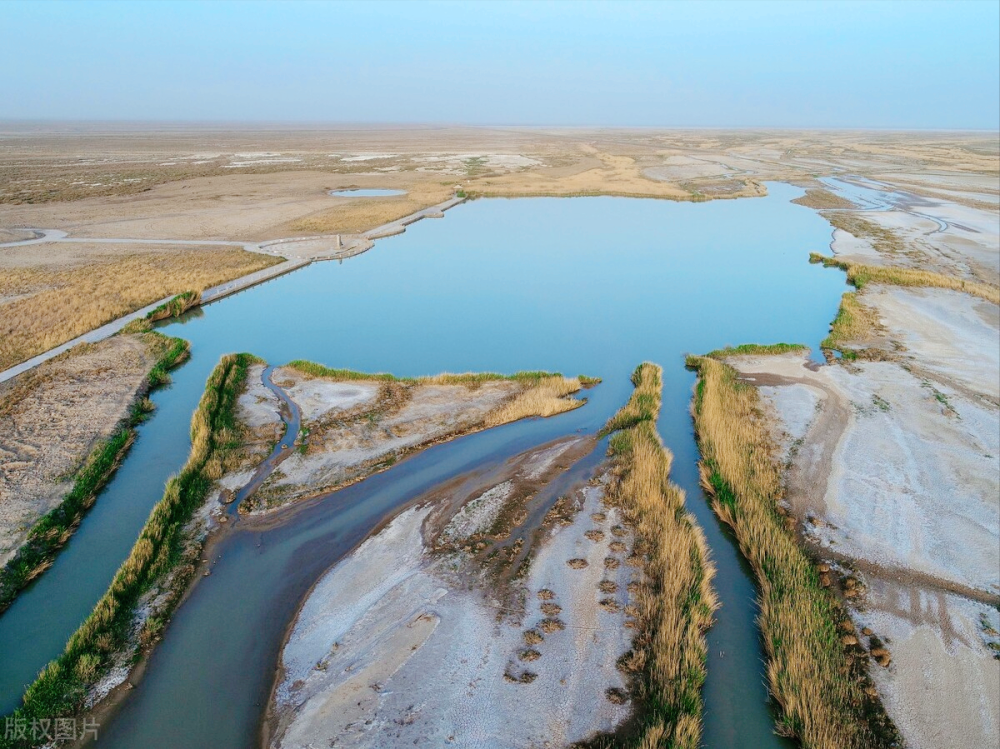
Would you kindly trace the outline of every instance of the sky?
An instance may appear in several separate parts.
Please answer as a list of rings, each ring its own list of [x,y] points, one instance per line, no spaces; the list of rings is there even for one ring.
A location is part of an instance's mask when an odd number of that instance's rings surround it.
[[[302,2],[170,1],[120,2],[0,1],[0,119],[420,123],[650,127],[791,128],[1000,129],[1000,2],[993,0],[854,2],[793,1],[643,2]]]

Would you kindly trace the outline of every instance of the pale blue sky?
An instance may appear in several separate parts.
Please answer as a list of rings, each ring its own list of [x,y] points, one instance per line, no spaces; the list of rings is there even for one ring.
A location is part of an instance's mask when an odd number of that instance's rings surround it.
[[[197,120],[319,122],[440,122],[479,124],[749,127],[1000,128],[1000,1],[988,0],[941,2],[656,2],[572,3],[550,2],[294,2],[10,2],[0,2],[0,119]]]

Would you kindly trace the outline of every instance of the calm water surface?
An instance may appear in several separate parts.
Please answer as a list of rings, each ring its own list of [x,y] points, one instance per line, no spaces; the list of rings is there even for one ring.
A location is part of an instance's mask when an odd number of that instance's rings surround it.
[[[768,198],[695,204],[615,198],[482,200],[452,209],[443,220],[421,222],[345,264],[318,263],[208,307],[163,331],[192,341],[192,360],[174,373],[174,385],[153,395],[158,408],[123,466],[54,567],[0,619],[0,708],[11,709],[34,674],[59,651],[104,589],[134,540],[168,475],[182,466],[189,447],[188,422],[210,371],[222,353],[249,350],[276,364],[300,357],[332,366],[413,375],[452,371],[545,369],[603,377],[586,407],[552,419],[513,424],[430,449],[390,470],[311,505],[282,526],[265,532],[234,531],[214,549],[219,561],[178,611],[139,686],[102,732],[100,747],[246,747],[253,744],[273,673],[281,634],[303,594],[335,557],[359,542],[386,514],[451,476],[501,461],[522,450],[575,430],[595,430],[629,397],[631,369],[646,358],[664,366],[664,407],[658,427],[675,457],[673,477],[687,492],[689,506],[705,529],[718,570],[716,584],[723,606],[709,635],[709,668],[706,686],[705,745],[712,747],[780,747],[767,705],[754,588],[729,534],[717,523],[700,492],[689,407],[693,375],[683,368],[684,354],[745,342],[803,341],[816,349],[837,309],[844,277],[807,263],[808,252],[828,250],[830,226],[813,211],[787,202],[802,192],[786,185],[770,184]]]

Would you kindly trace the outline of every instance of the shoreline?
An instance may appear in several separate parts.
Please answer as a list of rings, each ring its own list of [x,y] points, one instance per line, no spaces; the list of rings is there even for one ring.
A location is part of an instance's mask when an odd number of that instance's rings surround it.
[[[366,535],[358,539],[352,547],[330,561],[326,567],[314,580],[300,598],[287,621],[277,648],[276,659],[269,669],[272,673],[268,694],[267,707],[260,711],[257,731],[262,747],[267,747],[276,727],[278,716],[272,712],[271,706],[285,675],[285,670],[282,664],[282,655],[309,599],[326,577],[337,565],[351,557],[362,545],[376,537],[404,512],[426,505],[431,505],[440,495],[447,494],[452,489],[468,482],[471,477],[468,472],[456,476],[386,511]],[[494,480],[504,480],[516,473],[516,468],[509,465],[519,456],[515,456],[499,464],[476,467],[472,473],[476,475],[475,486],[485,487]],[[570,435],[557,438],[530,448],[529,452],[540,452],[580,438]],[[299,503],[292,503],[276,510],[276,514],[291,515],[306,507],[298,507]],[[262,518],[250,528],[271,527],[280,523],[281,517],[267,518],[267,522]],[[303,502],[317,503],[329,495],[319,495]],[[593,437],[586,437],[585,441],[590,442]],[[596,440],[592,447],[596,448]]]
[[[163,350],[151,363],[110,434],[97,442],[81,459],[79,468],[70,476],[72,484],[56,505],[33,521],[25,538],[10,557],[0,567],[0,580],[6,580],[8,566],[16,564],[32,542],[32,536],[39,533],[40,526],[52,517],[52,523],[61,523],[64,531],[42,555],[27,574],[23,582],[19,583],[6,600],[0,597],[0,617],[16,601],[21,592],[28,588],[54,561],[96,501],[101,491],[114,476],[130,450],[137,436],[137,427],[148,418],[148,412],[143,410],[143,404],[151,393],[170,382],[170,371],[183,364],[190,356],[189,343],[184,339],[147,331],[138,335],[151,337]],[[98,475],[90,474],[92,466],[104,462],[106,468]],[[59,526],[53,525],[44,534],[49,537]],[[146,342],[151,352],[153,344]],[[63,518],[67,513],[71,514],[68,520]],[[115,442],[121,443],[114,449]]]
[[[213,245],[238,246],[249,252],[284,257],[285,262],[236,278],[203,291],[201,301],[197,306],[205,306],[228,296],[294,271],[320,260],[341,260],[359,255],[373,248],[375,240],[404,233],[406,226],[437,213],[441,214],[466,201],[466,197],[453,197],[439,204],[415,212],[401,219],[382,225],[356,236],[341,252],[314,253],[307,257],[290,257],[278,252],[268,252],[262,248],[319,239],[333,241],[342,235],[322,235],[311,237],[293,237],[256,243],[215,240],[165,240],[69,237],[61,230],[29,229],[42,237],[0,244],[0,248],[54,242],[76,242],[95,243],[99,242],[180,245]],[[172,294],[87,332],[0,372],[0,383],[9,380],[82,343],[93,343],[107,338],[119,332],[129,323],[143,318],[158,307],[171,301],[176,295]]]
[[[108,670],[87,690],[91,697],[97,696],[93,706],[83,710],[83,714],[110,717],[118,711],[134,687],[138,684],[157,649],[156,644],[170,623],[177,609],[197,590],[198,577],[209,577],[217,559],[212,558],[214,550],[231,535],[232,528],[252,533],[263,528],[285,526],[299,511],[312,507],[335,494],[342,486],[302,501],[292,502],[259,515],[239,515],[235,511],[238,507],[236,501],[212,503],[220,483],[213,482],[205,499],[199,502],[183,525],[184,542],[181,557],[190,557],[196,548],[198,562],[176,582],[170,578],[179,567],[171,568],[163,579],[152,585],[153,594],[144,593],[130,619],[128,642],[111,659]],[[505,384],[503,404],[514,403],[525,393],[537,392],[538,382],[546,383],[556,378],[552,375],[537,379],[492,375],[487,378]],[[284,425],[284,434],[275,447],[286,444],[291,446],[296,437],[287,433],[296,423],[292,413],[300,406],[287,394],[277,397],[281,401],[278,413]],[[402,463],[430,447],[502,424],[485,422],[478,427],[449,433],[415,447],[396,463]],[[264,458],[255,467],[250,478],[236,494],[256,491],[263,479],[258,475],[260,467],[268,465],[268,474],[284,459],[293,453],[288,449]],[[162,618],[152,610],[142,617],[138,613],[161,599],[168,601],[169,614]],[[141,635],[153,615],[159,622],[154,641],[144,644]],[[272,390],[271,385],[284,393],[284,388],[267,377],[273,368],[265,364],[260,376],[262,385]],[[475,375],[452,377],[463,387],[474,392],[479,381]],[[137,656],[122,675],[114,672],[122,667],[122,658],[134,649]],[[574,404],[569,410],[582,406],[586,400],[559,397],[559,400]],[[377,473],[370,471],[351,482],[356,483]],[[250,356],[249,371],[261,363]],[[99,684],[110,678],[106,693]],[[341,550],[331,564],[350,551]],[[428,386],[433,389],[435,378],[426,378]],[[245,393],[249,383],[245,378],[241,393]],[[388,521],[388,516],[378,520],[379,527]],[[219,370],[218,365],[210,379],[210,384]],[[156,515],[161,499],[150,515]],[[491,406],[488,413],[492,414],[497,406]],[[581,385],[574,379],[576,391]],[[295,406],[291,409],[284,398]]]

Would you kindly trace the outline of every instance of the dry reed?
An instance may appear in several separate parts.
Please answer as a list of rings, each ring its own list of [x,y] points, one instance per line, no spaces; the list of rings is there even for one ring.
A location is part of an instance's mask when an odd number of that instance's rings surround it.
[[[868,283],[913,287],[939,288],[963,292],[981,298],[994,304],[1000,305],[1000,288],[990,284],[962,279],[947,275],[930,271],[892,266],[869,265],[849,262],[827,257],[817,253],[810,253],[810,262],[821,263],[826,267],[836,267],[846,271],[848,281],[861,291]]]
[[[760,590],[760,623],[768,659],[767,671],[771,692],[782,709],[778,732],[799,737],[805,747],[828,749],[866,749],[892,746],[899,736],[880,703],[868,693],[869,683],[864,659],[853,659],[841,642],[837,628],[845,616],[830,594],[821,587],[818,573],[785,525],[778,503],[782,493],[781,476],[756,388],[738,381],[736,371],[723,363],[706,357],[692,357],[688,363],[700,371],[693,410],[702,459],[700,466],[704,486],[711,495],[714,511],[735,531],[741,550],[753,567]]]
[[[702,689],[706,671],[706,644],[703,632],[710,626],[717,603],[710,584],[714,573],[703,533],[685,507],[685,493],[669,480],[672,456],[663,445],[655,426],[661,405],[662,368],[648,362],[639,366],[632,377],[635,389],[628,403],[610,420],[604,430],[611,433],[609,448],[614,463],[606,502],[621,509],[627,523],[634,527],[636,550],[641,549],[642,580],[633,598],[637,628],[632,650],[624,659],[633,673],[632,690],[639,705],[639,730],[630,745],[642,747],[698,747],[701,739]]]
[[[120,257],[106,256],[81,266],[56,268],[52,267],[8,268],[0,276],[0,297],[21,297],[0,306],[0,369],[7,368],[164,297],[190,290],[199,291],[277,263],[281,259],[236,249],[139,253]]]
[[[843,344],[848,342],[859,343],[869,341],[875,338],[882,328],[879,315],[876,310],[861,303],[856,292],[847,292],[842,297],[838,312],[831,326],[830,334],[821,344],[821,348],[834,349],[840,349]]]
[[[485,427],[495,426],[534,416],[548,417],[583,406],[584,400],[566,397],[582,389],[579,379],[554,375],[531,383],[513,398],[488,414],[485,421]]]

